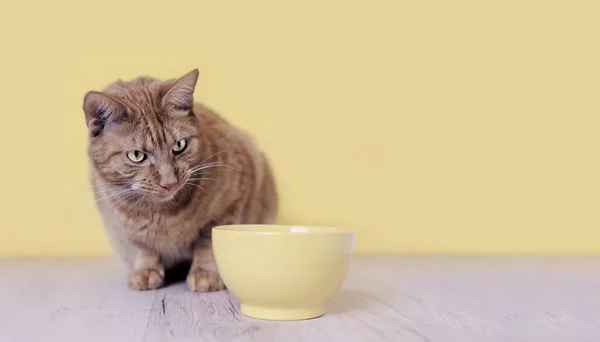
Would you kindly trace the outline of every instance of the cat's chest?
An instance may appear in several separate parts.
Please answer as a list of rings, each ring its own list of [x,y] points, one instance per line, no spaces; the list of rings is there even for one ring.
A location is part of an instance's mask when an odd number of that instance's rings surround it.
[[[193,218],[187,217],[170,216],[148,213],[150,214],[135,217],[125,216],[121,217],[121,224],[129,239],[139,245],[141,245],[165,255],[184,256],[191,252],[192,245],[198,239],[200,227],[202,227],[202,223]]]

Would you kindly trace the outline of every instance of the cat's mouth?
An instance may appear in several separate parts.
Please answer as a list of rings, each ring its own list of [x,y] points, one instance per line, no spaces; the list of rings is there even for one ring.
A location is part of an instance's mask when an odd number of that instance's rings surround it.
[[[159,201],[162,202],[167,202],[173,200],[181,188],[182,187],[178,185],[178,186],[170,190],[164,191],[159,193],[153,196]]]
[[[176,198],[177,194],[181,192],[185,186],[190,184],[189,179],[183,179],[167,189],[161,187],[153,189],[149,194],[156,202],[168,202]]]
[[[161,202],[167,202],[173,200],[179,191],[182,189],[183,185],[182,183],[178,183],[172,187],[168,189],[161,189],[151,195],[153,196],[156,201]]]

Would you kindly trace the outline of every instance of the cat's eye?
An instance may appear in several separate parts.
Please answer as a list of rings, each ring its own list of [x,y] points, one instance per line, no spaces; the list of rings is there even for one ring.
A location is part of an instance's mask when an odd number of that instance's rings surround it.
[[[132,150],[127,153],[127,156],[132,162],[139,163],[145,160],[146,156],[146,154],[140,151],[136,150]]]
[[[172,148],[173,153],[177,154],[183,152],[187,146],[187,141],[184,139],[180,139],[182,140],[177,141],[175,145]]]

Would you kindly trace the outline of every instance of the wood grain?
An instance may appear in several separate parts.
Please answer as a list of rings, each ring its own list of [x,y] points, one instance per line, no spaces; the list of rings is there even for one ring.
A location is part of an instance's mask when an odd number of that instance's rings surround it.
[[[112,260],[0,260],[0,341],[109,341],[113,342],[154,341],[411,341],[600,341],[600,257],[408,257],[374,256],[355,258],[344,286],[327,304],[327,315],[317,319],[294,322],[275,322],[255,320],[240,315],[238,302],[227,292],[203,294],[189,292],[183,284],[174,284],[156,291],[136,292],[127,290],[124,277]]]

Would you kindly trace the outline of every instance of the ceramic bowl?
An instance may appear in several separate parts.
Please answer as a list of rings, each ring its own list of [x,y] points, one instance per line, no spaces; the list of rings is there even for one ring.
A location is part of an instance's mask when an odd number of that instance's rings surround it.
[[[296,320],[314,318],[324,314],[324,304],[341,286],[348,270],[350,256],[353,251],[354,233],[347,229],[322,227],[271,225],[229,225],[214,227],[212,233],[213,251],[218,270],[227,288],[240,302],[242,314],[255,318],[273,320]]]

